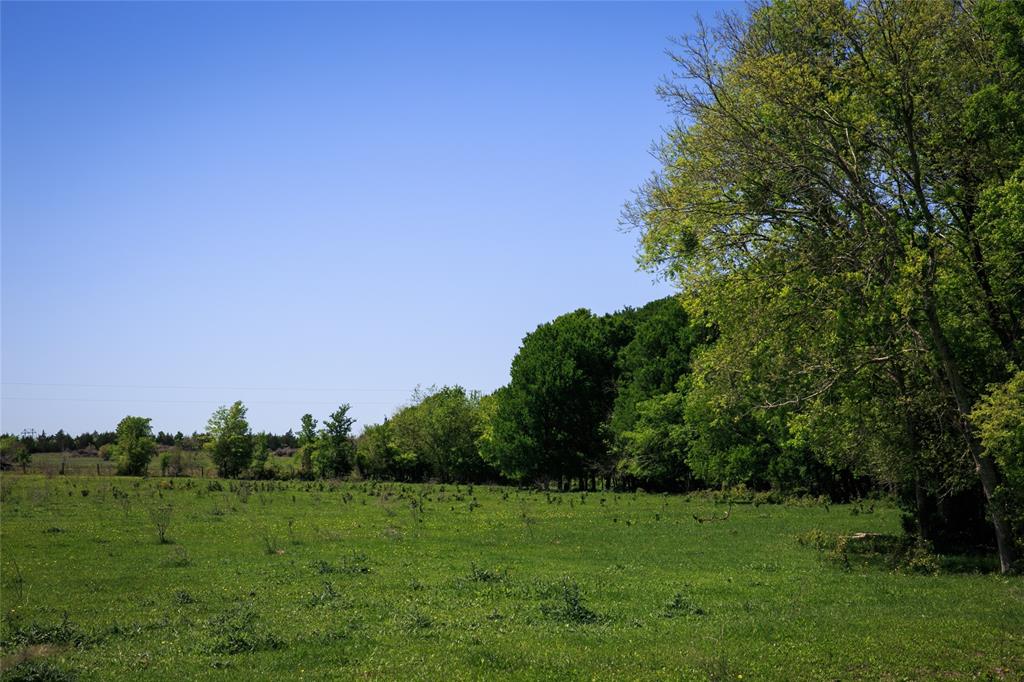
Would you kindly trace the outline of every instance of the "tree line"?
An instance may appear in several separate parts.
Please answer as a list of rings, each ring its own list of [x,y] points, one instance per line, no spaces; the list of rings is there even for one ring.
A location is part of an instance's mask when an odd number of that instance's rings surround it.
[[[100,451],[106,445],[113,444],[117,439],[117,431],[92,431],[73,436],[61,429],[50,435],[43,431],[37,435],[21,435],[5,433],[0,436],[8,443],[18,441],[29,454],[63,452],[77,452],[81,454],[89,454]],[[152,436],[156,445],[167,447],[173,447],[189,451],[200,451],[208,437],[206,433],[195,431],[189,434],[158,431]],[[282,434],[263,433],[267,440],[267,446],[271,451],[298,448],[298,437],[291,429]]]

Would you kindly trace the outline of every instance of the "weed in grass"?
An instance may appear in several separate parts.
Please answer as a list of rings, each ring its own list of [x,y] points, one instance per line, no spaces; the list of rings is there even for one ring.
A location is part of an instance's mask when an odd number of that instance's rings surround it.
[[[284,550],[280,548],[277,538],[269,529],[263,529],[260,533],[259,537],[263,546],[263,550],[266,555],[280,555],[284,554]]]
[[[123,513],[125,519],[127,519],[130,511],[131,501],[130,495],[119,488],[115,486],[111,488],[111,494],[117,505]]]
[[[338,569],[338,573],[357,574],[367,574],[371,572],[368,556],[362,553],[353,553],[343,559]]]
[[[541,612],[550,619],[572,624],[587,624],[597,622],[601,617],[582,603],[578,584],[566,576],[561,582],[561,599],[552,604],[541,604]]]
[[[79,677],[74,671],[45,660],[25,660],[10,669],[3,672],[3,682],[75,682]]]
[[[158,538],[160,544],[167,544],[168,540],[166,535],[172,520],[173,506],[169,505],[160,505],[154,506],[149,509],[149,516],[150,520],[157,532]]]
[[[326,561],[322,560],[316,560],[311,564],[311,568],[318,574],[323,575],[333,573],[336,571],[335,567]]]
[[[322,586],[321,590],[315,593],[308,599],[307,604],[312,607],[324,606],[332,603],[341,595],[335,589],[332,583],[325,581]]]
[[[467,580],[475,582],[488,583],[495,583],[504,580],[507,576],[507,571],[501,571],[479,567],[475,562],[473,562]]]
[[[250,607],[244,606],[212,618],[207,624],[212,633],[209,649],[211,653],[232,655],[251,652],[280,649],[284,647],[284,641],[270,633],[260,624],[256,613]]]
[[[192,604],[196,602],[195,598],[186,590],[177,590],[172,597],[172,603],[179,605],[185,605]]]
[[[673,596],[672,599],[665,604],[662,611],[662,616],[666,618],[672,618],[688,616],[702,616],[706,615],[706,611],[695,603],[689,596],[678,590]]]
[[[16,625],[12,628],[11,641],[22,646],[42,644],[48,644],[72,646],[85,646],[96,642],[98,638],[87,632],[70,620],[66,611],[58,624],[42,624],[34,622],[24,626]]]
[[[8,585],[12,586],[17,596],[16,602],[20,604],[24,598],[24,594],[25,578],[17,561],[14,556],[10,554],[10,550],[7,550],[10,563],[13,568],[13,574],[10,570],[5,572],[9,577],[6,581]]]
[[[722,682],[742,679],[741,675],[736,673],[731,665],[727,656],[720,652],[703,660],[700,667],[704,677],[710,682]]]
[[[427,630],[434,625],[434,620],[417,609],[413,609],[406,614],[402,620],[401,625],[403,629],[412,632]]]

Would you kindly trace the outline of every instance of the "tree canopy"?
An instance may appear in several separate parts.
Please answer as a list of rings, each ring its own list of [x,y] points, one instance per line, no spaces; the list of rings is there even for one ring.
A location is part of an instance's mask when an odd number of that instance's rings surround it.
[[[156,451],[156,443],[153,437],[151,425],[151,419],[137,416],[127,416],[119,422],[116,430],[117,438],[114,453],[117,460],[119,474],[137,476],[144,475],[152,458]]]
[[[936,494],[951,487],[963,488],[970,469],[985,496],[1004,571],[1009,569],[1017,551],[1007,512],[993,497],[1006,473],[981,442],[969,415],[987,383],[1006,380],[1008,363],[1020,362],[1022,305],[1020,199],[1024,120],[1021,93],[1020,3],[978,2],[964,5],[937,0],[858,3],[785,0],[756,6],[748,17],[732,16],[681,41],[673,54],[677,70],[660,89],[680,120],[661,145],[662,172],[645,186],[627,214],[640,233],[642,264],[665,273],[682,287],[690,312],[718,330],[720,341],[700,359],[696,379],[721,412],[745,415],[775,409],[784,438],[809,439],[858,458],[856,465]]]
[[[208,421],[207,434],[210,439],[207,444],[212,459],[217,466],[219,475],[225,477],[237,477],[251,465],[253,445],[253,439],[249,424],[246,418],[247,408],[240,400],[229,406],[222,406],[215,411]]]

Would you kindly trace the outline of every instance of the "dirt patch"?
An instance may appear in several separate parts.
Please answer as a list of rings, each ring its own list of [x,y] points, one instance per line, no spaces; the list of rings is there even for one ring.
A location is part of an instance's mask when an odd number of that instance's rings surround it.
[[[27,661],[31,661],[53,655],[69,648],[67,645],[45,644],[32,644],[24,647],[16,652],[0,658],[0,673],[7,671]]]

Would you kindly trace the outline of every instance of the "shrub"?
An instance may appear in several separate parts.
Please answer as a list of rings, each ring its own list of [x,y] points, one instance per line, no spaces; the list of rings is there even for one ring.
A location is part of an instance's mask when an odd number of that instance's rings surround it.
[[[117,439],[115,453],[118,460],[118,474],[140,476],[146,473],[149,463],[156,451],[156,444],[153,436],[149,418],[133,416],[126,416],[117,426]]]
[[[561,600],[553,604],[545,604],[541,606],[542,613],[549,618],[572,624],[587,624],[597,622],[601,617],[582,603],[578,584],[567,577],[561,581]]]
[[[702,616],[707,615],[706,611],[695,603],[690,597],[681,592],[677,591],[671,600],[664,605],[663,611],[662,615],[666,618],[673,618],[683,616]]]
[[[151,507],[149,510],[149,517],[157,532],[160,544],[164,544],[168,543],[166,533],[171,523],[173,508],[170,504]]]
[[[471,564],[471,568],[468,580],[476,582],[491,583],[502,581],[507,577],[507,572],[478,567],[475,562]]]
[[[283,648],[284,642],[264,629],[259,623],[256,614],[249,607],[241,607],[211,619],[208,624],[214,634],[210,649],[211,654],[235,654]]]
[[[65,611],[60,622],[54,625],[33,622],[25,626],[15,626],[10,638],[12,642],[22,645],[47,644],[52,644],[74,646],[84,646],[95,642],[97,638],[84,630],[70,619]]]

